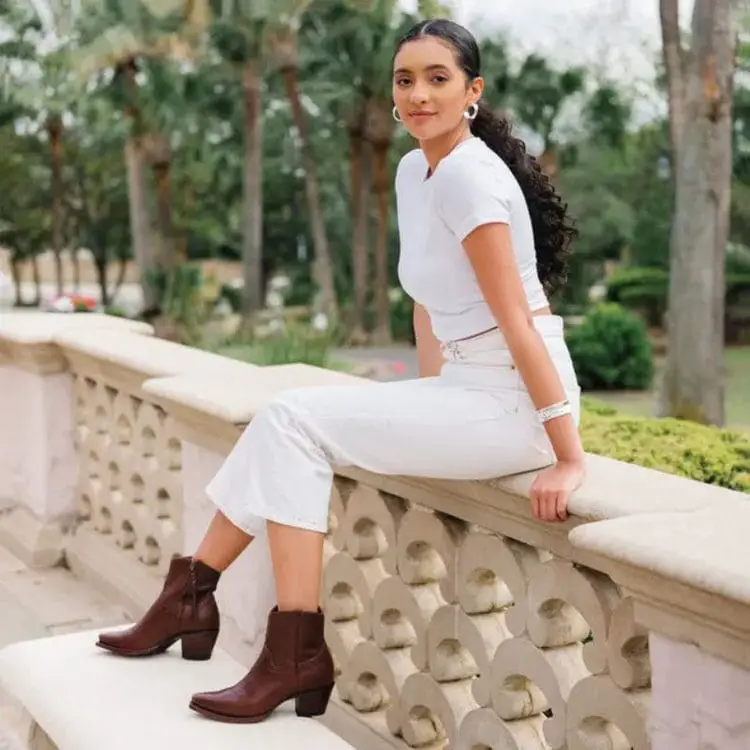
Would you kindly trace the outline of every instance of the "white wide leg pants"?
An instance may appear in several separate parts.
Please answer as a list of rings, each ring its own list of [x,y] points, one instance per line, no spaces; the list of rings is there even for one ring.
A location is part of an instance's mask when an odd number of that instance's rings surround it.
[[[443,347],[446,363],[438,377],[396,382],[336,387],[311,387],[285,391],[254,417],[208,488],[206,493],[231,522],[253,536],[263,533],[266,520],[318,532],[327,532],[328,510],[334,469],[339,466],[355,466],[380,474],[449,479],[487,479],[541,468],[554,462],[553,451],[501,333],[496,330],[464,342],[451,342]],[[562,319],[556,316],[540,316],[534,319],[558,370],[578,421],[580,408],[580,391],[563,335]]]

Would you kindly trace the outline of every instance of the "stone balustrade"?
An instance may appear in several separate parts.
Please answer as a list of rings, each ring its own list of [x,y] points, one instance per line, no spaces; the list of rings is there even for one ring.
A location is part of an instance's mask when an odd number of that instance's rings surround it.
[[[339,470],[334,483],[321,599],[337,670],[335,699],[323,721],[354,746],[364,748],[449,748],[453,750],[648,750],[738,750],[750,746],[750,612],[750,508],[746,496],[590,455],[588,479],[571,504],[572,518],[564,524],[545,525],[532,518],[527,500],[532,474],[483,482],[453,482],[375,475],[353,467]],[[96,316],[6,315],[0,322],[0,502],[9,509],[0,517],[0,540],[33,564],[53,564],[64,556],[75,572],[95,582],[137,616],[151,602],[172,555],[194,549],[214,511],[203,490],[245,425],[276,393],[294,387],[369,381],[302,365],[257,368],[151,337],[146,327]],[[273,591],[267,541],[256,540],[224,577],[218,594],[223,615],[222,646],[246,663],[256,654]]]

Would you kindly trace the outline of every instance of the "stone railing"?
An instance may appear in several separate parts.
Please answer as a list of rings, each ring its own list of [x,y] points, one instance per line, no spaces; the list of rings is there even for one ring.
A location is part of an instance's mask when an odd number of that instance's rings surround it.
[[[327,616],[327,638],[337,665],[337,695],[324,721],[358,748],[448,747],[457,750],[719,749],[736,750],[750,746],[750,568],[746,551],[750,514],[746,496],[591,456],[587,482],[570,505],[574,515],[565,525],[543,525],[531,517],[527,497],[532,475],[487,482],[445,482],[374,475],[355,468],[339,471],[334,484],[321,600]],[[213,511],[203,489],[251,417],[277,394],[292,387],[368,381],[300,365],[257,368],[149,337],[145,328],[93,317],[84,324],[59,317],[18,316],[0,322],[0,399],[13,418],[1,422],[0,499],[10,510],[0,517],[0,540],[33,564],[52,564],[64,555],[74,571],[98,584],[137,616],[154,597],[172,554],[194,550]],[[258,538],[225,576],[218,594],[224,618],[221,645],[245,662],[254,657],[273,593],[266,540]]]

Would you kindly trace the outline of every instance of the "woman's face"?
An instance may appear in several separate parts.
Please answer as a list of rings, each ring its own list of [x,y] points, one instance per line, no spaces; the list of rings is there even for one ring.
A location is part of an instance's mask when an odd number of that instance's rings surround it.
[[[414,138],[423,141],[444,135],[456,129],[467,122],[463,116],[468,107],[480,98],[483,86],[481,78],[469,83],[463,70],[458,66],[452,49],[448,44],[429,36],[405,43],[394,59],[393,90],[394,103],[405,127]]]

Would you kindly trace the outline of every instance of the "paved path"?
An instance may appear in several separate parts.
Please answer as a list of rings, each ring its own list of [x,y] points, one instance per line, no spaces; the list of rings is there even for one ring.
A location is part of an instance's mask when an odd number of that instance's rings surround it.
[[[30,570],[0,545],[0,647],[19,641],[88,629],[104,628],[123,623],[126,619],[122,611],[108,602],[91,587],[75,578],[67,569],[61,567],[44,570]],[[18,746],[13,738],[12,710],[0,694],[0,750],[16,750]]]
[[[331,355],[334,359],[351,362],[362,369],[362,374],[377,380],[398,380],[414,378],[418,377],[416,349],[407,345],[399,345],[387,348],[371,348],[367,347],[357,348],[335,349]]]

